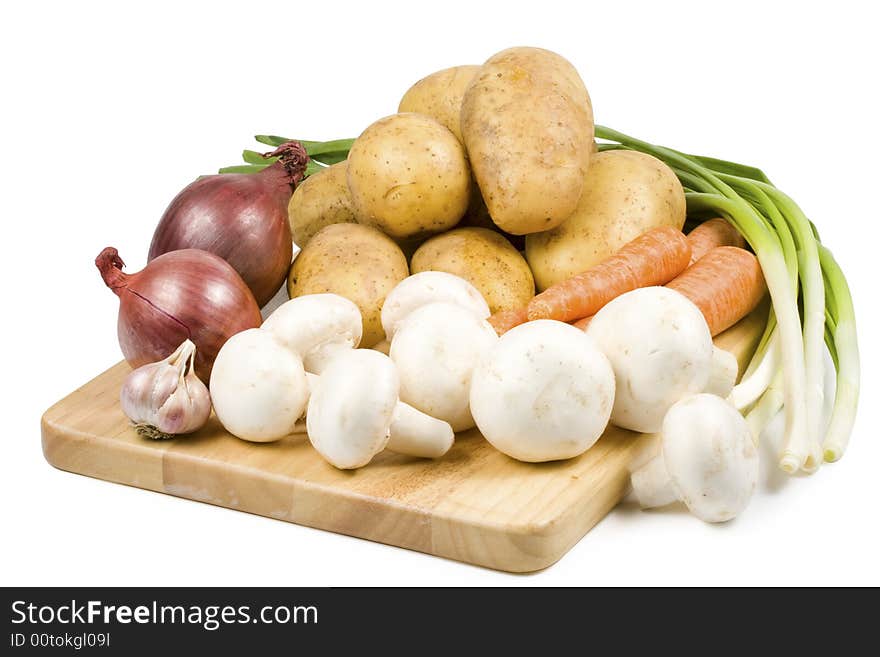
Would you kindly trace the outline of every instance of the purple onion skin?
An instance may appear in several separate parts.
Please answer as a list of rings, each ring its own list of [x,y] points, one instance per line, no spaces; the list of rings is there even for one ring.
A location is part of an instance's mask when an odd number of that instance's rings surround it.
[[[124,265],[115,248],[106,247],[95,261],[107,286],[119,297],[120,303],[117,328],[119,343],[125,358],[133,368],[164,359],[188,338],[196,344],[195,370],[200,379],[207,383],[216,356],[223,344],[234,334],[261,325],[260,309],[250,290],[233,268],[223,259],[206,251],[191,249],[178,250],[160,256],[150,262],[142,271],[132,274],[123,273],[121,269]]]
[[[299,142],[288,142],[272,154],[280,156],[280,160],[256,174],[225,174],[206,176],[188,185],[172,201],[161,218],[153,237],[148,257],[150,261],[165,253],[188,248],[201,249],[216,254],[231,264],[251,290],[259,306],[265,305],[285,282],[292,258],[292,239],[288,218],[288,205],[294,186],[302,179],[308,158]]]

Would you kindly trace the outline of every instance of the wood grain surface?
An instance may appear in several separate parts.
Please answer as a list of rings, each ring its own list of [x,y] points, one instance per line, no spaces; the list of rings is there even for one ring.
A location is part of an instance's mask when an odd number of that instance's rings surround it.
[[[376,541],[501,570],[516,572],[534,571],[553,564],[620,501],[628,489],[629,466],[649,439],[611,426],[597,444],[580,457],[562,462],[531,464],[515,461],[492,448],[475,429],[458,435],[452,451],[436,462],[383,452],[367,466],[355,471],[340,471],[325,463],[302,434],[267,444],[246,443],[225,432],[213,415],[208,425],[197,433],[167,441],[152,441],[139,437],[123,414],[118,403],[119,388],[130,368],[122,361],[52,406],[42,417],[42,447],[47,462],[63,470],[304,525]],[[766,310],[762,309],[716,338],[716,344],[734,353],[743,367],[759,340]]]

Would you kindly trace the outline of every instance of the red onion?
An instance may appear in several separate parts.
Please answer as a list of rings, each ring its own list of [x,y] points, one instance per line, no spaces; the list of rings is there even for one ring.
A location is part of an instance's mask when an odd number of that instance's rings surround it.
[[[259,305],[263,306],[271,299],[285,281],[292,258],[292,239],[288,219],[288,205],[293,189],[303,178],[308,157],[300,142],[287,142],[266,156],[278,156],[277,161],[256,174],[224,174],[205,176],[188,185],[172,201],[163,215],[153,237],[148,257],[149,261],[169,251],[190,248],[203,249],[219,256],[231,264],[252,291]]]
[[[120,299],[117,331],[119,342],[125,358],[133,368],[164,359],[188,338],[196,345],[195,370],[202,381],[208,382],[215,357],[228,338],[241,331],[261,325],[260,310],[251,292],[233,268],[220,257],[202,250],[188,249],[175,251],[159,256],[138,273],[127,274],[120,271],[125,265],[114,247],[106,247],[94,261],[105,283]]]

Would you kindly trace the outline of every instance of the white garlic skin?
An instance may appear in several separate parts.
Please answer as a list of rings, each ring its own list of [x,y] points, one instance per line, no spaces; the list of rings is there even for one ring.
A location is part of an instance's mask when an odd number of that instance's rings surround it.
[[[130,373],[123,383],[120,395],[122,410],[143,435],[154,438],[166,438],[175,435],[194,432],[204,426],[210,416],[211,402],[208,390],[195,373],[192,364],[194,360],[195,345],[187,339],[174,353],[162,361],[141,366]]]

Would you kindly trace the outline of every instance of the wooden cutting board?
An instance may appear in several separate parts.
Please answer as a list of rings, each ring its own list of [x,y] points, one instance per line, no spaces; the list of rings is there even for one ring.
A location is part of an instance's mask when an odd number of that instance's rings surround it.
[[[452,450],[441,460],[431,461],[383,452],[366,467],[355,471],[340,471],[325,463],[302,434],[267,444],[247,443],[228,434],[213,416],[207,426],[195,434],[168,441],[152,441],[139,437],[123,414],[118,401],[119,388],[130,368],[122,361],[48,409],[42,419],[42,447],[47,462],[63,470],[304,525],[350,535],[501,570],[517,572],[535,571],[553,564],[618,503],[628,490],[629,466],[649,438],[610,426],[598,443],[580,457],[562,462],[531,464],[514,461],[494,449],[474,430],[459,435]],[[764,313],[757,312],[716,338],[716,344],[734,353],[742,366],[753,352],[763,327]]]

